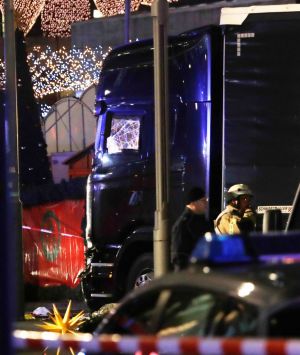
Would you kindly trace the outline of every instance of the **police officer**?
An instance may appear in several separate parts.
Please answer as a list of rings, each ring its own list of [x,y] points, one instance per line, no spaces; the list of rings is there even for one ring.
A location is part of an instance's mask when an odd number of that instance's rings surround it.
[[[237,184],[230,187],[227,193],[227,205],[225,209],[219,214],[215,221],[215,232],[218,234],[234,234],[247,233],[254,230],[255,226],[255,222],[256,218],[255,213],[251,206],[251,200],[253,196],[252,192],[249,187],[245,184]]]
[[[213,224],[208,222],[205,215],[207,208],[207,202],[208,202],[203,189],[199,187],[195,187],[190,190],[188,194],[185,208],[183,212],[172,227],[171,256],[171,261],[175,270],[179,270],[185,268],[189,263],[189,257],[199,238],[209,231],[213,231]]]

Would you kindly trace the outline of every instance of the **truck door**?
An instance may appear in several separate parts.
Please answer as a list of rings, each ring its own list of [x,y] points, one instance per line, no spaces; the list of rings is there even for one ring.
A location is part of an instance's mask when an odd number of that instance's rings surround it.
[[[97,243],[120,243],[120,236],[129,235],[138,225],[150,225],[153,220],[153,209],[148,206],[154,203],[153,194],[146,196],[148,188],[153,190],[154,179],[149,177],[149,166],[146,162],[147,154],[144,148],[149,138],[144,135],[147,130],[149,115],[146,110],[111,107],[105,114],[100,117],[101,121],[98,134],[99,140],[95,143],[99,145],[96,149],[95,165],[93,173],[94,198],[93,221],[94,235],[98,235]]]

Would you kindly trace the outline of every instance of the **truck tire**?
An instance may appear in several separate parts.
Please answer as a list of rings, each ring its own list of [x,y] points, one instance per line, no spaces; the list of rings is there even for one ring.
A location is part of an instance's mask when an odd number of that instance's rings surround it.
[[[132,265],[129,271],[128,277],[127,280],[127,292],[137,287],[141,287],[142,286],[153,279],[154,268],[153,259],[153,254],[151,253],[145,253],[138,257]]]

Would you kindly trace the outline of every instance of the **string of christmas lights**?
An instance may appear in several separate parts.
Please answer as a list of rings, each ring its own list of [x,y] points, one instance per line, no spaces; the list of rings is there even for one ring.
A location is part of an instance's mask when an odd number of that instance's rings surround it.
[[[28,54],[27,59],[32,79],[33,90],[36,98],[40,99],[47,95],[67,91],[82,91],[86,89],[94,83],[97,83],[102,65],[104,59],[108,53],[103,53],[101,46],[93,49],[87,47],[82,50],[75,47],[69,50],[62,48],[57,51],[53,51],[50,46],[43,50],[39,47],[34,47],[32,52]],[[0,59],[0,89],[4,91],[5,85],[5,67],[3,61]]]
[[[119,14],[124,14],[125,10],[125,0],[110,0],[109,4],[107,0],[94,0],[94,2],[97,8],[103,15],[104,16],[111,16]],[[155,0],[131,0],[130,5],[130,10],[133,11],[137,11],[139,8],[141,4],[150,6],[153,2]],[[176,2],[180,1],[178,0],[168,0],[169,3]]]
[[[4,63],[0,58],[0,90],[4,90],[5,88],[5,67]]]
[[[71,28],[71,24],[74,22],[87,20],[91,17],[91,13],[90,0],[46,0],[41,16],[41,27],[44,34],[49,37],[66,37],[70,36]]]
[[[45,104],[40,104],[39,106],[42,118],[45,118],[50,110],[52,106]]]
[[[94,2],[98,10],[105,16],[111,16],[119,14],[124,14],[125,10],[125,1],[123,0],[110,0],[109,2],[106,0],[94,0]],[[140,6],[141,0],[131,0],[130,4],[130,8],[132,12],[138,10],[139,6]]]
[[[40,14],[45,4],[45,0],[22,0],[24,1],[19,0],[17,1],[15,0],[14,4],[15,12],[15,16],[17,23],[18,28],[23,31],[25,35],[28,33],[36,21],[36,20]]]
[[[74,22],[87,20],[91,18],[91,0],[14,0],[15,14],[18,28],[23,31],[26,36],[40,15],[41,15],[41,28],[45,36],[52,37],[69,37],[71,32],[71,24]],[[125,10],[125,0],[93,0],[98,10],[105,16],[110,16],[120,14],[124,14]],[[137,11],[141,4],[150,6],[154,0],[131,0],[130,5],[132,11]],[[3,16],[3,8],[4,0],[0,0],[0,10]],[[167,0],[171,3],[181,1],[179,0]]]
[[[23,31],[25,35],[28,33],[36,21],[42,10],[45,4],[45,0],[14,0],[15,17],[18,28]],[[4,0],[0,0],[0,9],[3,16]]]
[[[97,84],[103,60],[107,54],[102,52],[101,46],[93,49],[87,47],[83,50],[73,47],[70,51],[63,48],[54,52],[49,46],[44,51],[39,47],[34,47],[32,52],[27,57],[32,77],[33,88],[36,98],[42,98],[47,95],[65,91],[75,91],[84,90],[96,82]]]

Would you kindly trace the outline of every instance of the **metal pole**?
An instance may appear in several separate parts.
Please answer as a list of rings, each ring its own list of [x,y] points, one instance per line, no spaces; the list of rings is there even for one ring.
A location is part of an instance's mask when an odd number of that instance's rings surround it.
[[[9,295],[9,302],[13,309],[11,313],[12,320],[23,319],[24,315],[24,301],[23,278],[22,227],[22,217],[19,187],[19,158],[18,135],[17,89],[16,78],[16,56],[15,33],[15,23],[13,5],[13,0],[5,0],[5,25],[4,42],[5,64],[6,81],[5,92],[5,137],[7,193],[7,232],[6,237],[9,241],[9,251],[6,255],[8,268],[7,271]]]
[[[12,323],[14,319],[14,304],[13,300],[15,295],[13,267],[13,261],[15,258],[15,246],[14,241],[9,231],[11,212],[9,197],[9,171],[8,159],[9,148],[7,140],[9,134],[8,129],[9,115],[14,106],[15,96],[11,86],[11,81],[12,77],[9,65],[12,53],[13,42],[9,45],[11,34],[13,26],[13,20],[11,11],[12,1],[6,0],[4,2],[5,23],[4,42],[4,51],[6,67],[5,73],[6,75],[5,98],[5,113],[1,127],[2,131],[1,136],[3,139],[1,150],[4,165],[1,174],[1,228],[3,235],[0,245],[0,253],[1,265],[0,282],[1,286],[0,299],[1,316],[2,320],[0,323],[0,337],[1,351],[6,354],[13,354],[12,337]]]
[[[168,57],[167,34],[168,8],[167,0],[155,0],[152,5],[151,12],[153,19],[154,58],[154,78],[155,100],[155,156],[156,178],[156,204],[154,234],[154,271],[155,277],[163,275],[168,271],[169,261],[169,240],[168,236],[169,232],[168,219],[169,191],[169,150],[168,127]]]
[[[129,43],[130,35],[130,8],[131,0],[124,0],[125,2],[125,12],[124,29],[124,38],[125,44]]]

